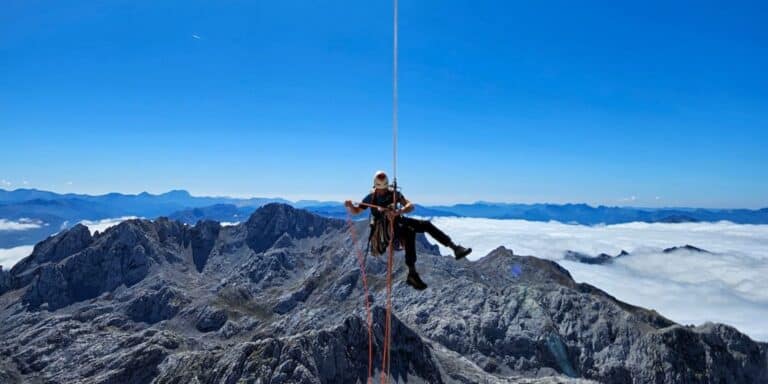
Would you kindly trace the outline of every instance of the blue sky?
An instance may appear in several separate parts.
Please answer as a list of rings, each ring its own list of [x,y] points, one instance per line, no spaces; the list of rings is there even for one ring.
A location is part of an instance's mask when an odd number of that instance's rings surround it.
[[[373,170],[391,168],[391,3],[351,1],[208,2],[190,1],[13,1],[3,1],[0,28],[0,188],[26,187],[91,193],[190,190],[193,194],[331,199],[361,196],[368,188]],[[768,5],[764,2],[563,2],[445,1],[400,1],[400,181],[407,196],[423,204],[482,200],[517,202],[585,202],[593,204],[649,206],[768,207],[768,44]]]

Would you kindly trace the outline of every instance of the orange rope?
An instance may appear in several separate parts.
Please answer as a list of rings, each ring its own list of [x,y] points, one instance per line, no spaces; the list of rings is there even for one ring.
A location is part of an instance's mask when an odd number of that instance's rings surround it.
[[[363,253],[361,248],[357,246],[358,240],[357,232],[352,221],[352,215],[347,211],[347,224],[348,224],[352,240],[353,246],[357,251],[357,255],[360,266],[363,286],[364,290],[364,298],[366,314],[366,319],[368,331],[368,362],[367,383],[372,384],[372,379],[373,375],[372,371],[373,365],[373,336],[372,325],[373,321],[370,306],[369,296],[366,273],[366,265]]]
[[[394,224],[395,218],[391,218],[389,224],[389,235],[388,253],[386,282],[387,286],[386,295],[386,307],[385,328],[383,346],[381,380],[382,384],[389,382],[390,366],[391,335],[392,291],[392,274],[394,262],[394,236],[395,238]],[[372,357],[371,338],[372,340],[371,327],[372,322],[368,297],[362,250],[358,249],[360,264],[363,271],[363,280],[366,297],[366,308],[369,318],[369,382],[370,384]],[[347,219],[353,238],[353,242],[356,242],[357,235],[351,220],[351,215],[348,211]],[[382,208],[380,206],[361,202],[356,205],[376,209]],[[397,208],[397,191],[395,187],[394,194],[394,207]]]
[[[389,383],[390,374],[391,326],[392,300],[391,294],[392,292],[392,274],[394,255],[394,218],[390,219],[389,228],[390,233],[388,258],[387,265],[387,288],[385,333],[384,346],[384,356],[382,362],[382,375],[381,380],[382,384]]]

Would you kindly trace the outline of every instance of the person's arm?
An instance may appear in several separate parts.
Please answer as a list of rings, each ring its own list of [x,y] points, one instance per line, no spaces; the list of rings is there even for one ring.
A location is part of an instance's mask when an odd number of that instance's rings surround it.
[[[408,213],[412,212],[415,208],[415,205],[403,196],[401,194],[401,203],[404,207],[400,209],[401,213]]]
[[[353,202],[350,200],[346,200],[345,202],[345,206],[349,212],[353,215],[357,215],[361,213],[367,209],[367,207],[365,207],[355,206]]]

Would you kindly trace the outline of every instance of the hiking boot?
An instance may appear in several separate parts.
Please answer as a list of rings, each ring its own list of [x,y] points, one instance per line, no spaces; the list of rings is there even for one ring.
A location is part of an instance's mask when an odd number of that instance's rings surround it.
[[[413,272],[409,272],[407,278],[406,283],[414,288],[414,289],[419,290],[423,290],[427,288],[427,284],[422,281],[418,273],[414,271]]]
[[[464,258],[472,252],[472,248],[466,248],[460,245],[457,245],[451,248],[454,251],[455,259],[459,260]]]

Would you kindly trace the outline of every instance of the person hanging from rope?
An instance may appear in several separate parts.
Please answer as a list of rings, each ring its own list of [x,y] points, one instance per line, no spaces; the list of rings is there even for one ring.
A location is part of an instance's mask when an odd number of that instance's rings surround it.
[[[374,176],[373,190],[363,200],[357,207],[350,199],[345,202],[346,207],[352,215],[357,215],[370,208],[372,212],[371,221],[371,232],[369,238],[369,246],[373,253],[378,256],[385,252],[389,243],[390,229],[390,220],[394,220],[394,240],[405,247],[405,262],[409,270],[406,283],[419,291],[427,288],[427,284],[423,282],[415,268],[416,258],[416,233],[426,233],[443,245],[452,249],[456,260],[463,259],[472,252],[472,248],[466,248],[453,242],[451,238],[429,221],[410,218],[402,215],[413,211],[414,205],[399,192],[395,192],[389,183],[387,174],[379,170]],[[398,204],[402,205],[401,209],[396,209],[395,196]]]

